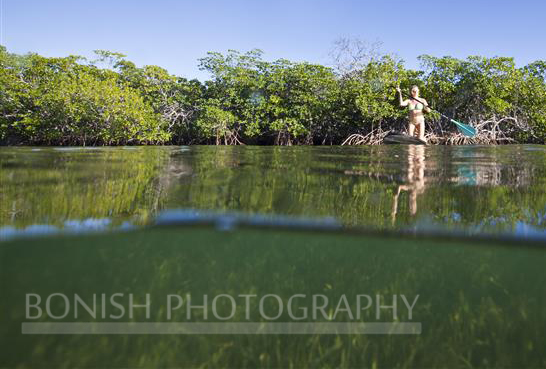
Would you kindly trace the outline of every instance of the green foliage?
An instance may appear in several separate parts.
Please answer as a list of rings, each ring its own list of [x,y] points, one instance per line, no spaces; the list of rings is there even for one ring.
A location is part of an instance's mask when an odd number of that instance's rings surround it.
[[[334,75],[330,68],[306,63],[294,63],[281,59],[274,62],[266,62],[261,60],[262,51],[254,50],[242,55],[231,49],[225,57],[219,53],[209,53],[209,56],[200,60],[202,69],[209,71],[214,78],[207,86],[207,98],[213,99],[225,110],[232,112],[236,118],[241,130],[247,138],[270,142],[272,136],[274,142],[280,144],[289,144],[293,142],[310,142],[315,133],[319,133],[329,123],[330,113],[333,109],[333,98],[337,85]]]
[[[264,75],[269,65],[261,60],[262,50],[255,49],[245,54],[241,54],[233,50],[229,50],[226,56],[219,53],[208,53],[207,57],[200,59],[200,69],[209,71],[214,79],[207,84],[204,106],[213,105],[231,113],[237,121],[238,129],[248,138],[256,138],[261,132],[260,121],[264,114],[263,93],[265,79]]]
[[[269,129],[273,134],[277,135],[276,143],[291,143],[292,139],[301,139],[308,143],[313,143],[313,137],[320,136],[321,132],[325,131],[331,122],[330,112],[334,109],[336,86],[336,81],[331,70],[322,66],[304,63],[294,64],[281,61],[273,66],[270,77],[271,81],[266,88],[267,95],[266,106],[267,116],[270,120]]]
[[[167,141],[171,135],[163,129],[164,123],[161,119],[145,101],[139,91],[128,86],[120,84],[118,74],[108,70],[100,70],[93,66],[78,64],[79,57],[72,56],[65,58],[44,58],[37,55],[29,55],[22,66],[10,68],[2,68],[3,74],[8,80],[8,103],[3,103],[1,107],[14,113],[16,119],[2,120],[2,137],[16,136],[33,143],[62,144],[101,144],[158,143]],[[13,74],[17,76],[19,81],[14,81]],[[9,99],[9,95],[17,97]]]
[[[224,143],[232,136],[236,120],[233,114],[220,108],[215,106],[207,105],[205,107],[196,121],[196,125],[204,139],[215,139],[217,144]]]
[[[401,62],[395,60],[389,56],[384,56],[381,60],[369,62],[366,67],[359,71],[358,76],[359,81],[356,104],[360,111],[364,120],[370,124],[381,124],[386,121],[391,121],[401,117],[403,113],[394,102],[396,99],[395,91],[396,84],[399,80],[406,77]]]
[[[199,135],[192,127],[197,109],[198,102],[203,93],[203,86],[196,80],[188,80],[171,75],[164,69],[157,66],[145,66],[139,69],[131,62],[118,57],[113,65],[119,72],[120,80],[123,85],[127,85],[136,90],[141,94],[145,102],[153,108],[154,112],[158,114],[165,123],[165,129],[175,142],[183,141],[187,142]]]
[[[25,110],[25,104],[28,99],[27,87],[20,77],[20,70],[24,68],[27,61],[27,58],[7,53],[5,47],[0,46],[0,141],[7,138],[11,129],[11,125],[21,119],[21,115]]]
[[[281,59],[271,62],[262,60],[263,51],[256,49],[243,53],[230,49],[226,54],[211,52],[199,61],[201,69],[210,72],[212,79],[204,83],[175,76],[157,66],[138,67],[120,53],[102,50],[95,51],[98,59],[89,61],[82,57],[46,58],[33,54],[21,56],[8,53],[4,47],[0,47],[0,140],[5,143],[16,142],[59,144],[196,143],[326,144],[339,144],[352,133],[367,134],[377,129],[383,130],[399,128],[407,123],[406,111],[399,108],[395,89],[398,85],[406,91],[415,84],[421,87],[422,95],[431,105],[449,116],[491,133],[492,138],[501,131],[503,139],[542,143],[546,141],[546,61],[538,61],[517,69],[512,58],[471,56],[464,60],[448,57],[420,56],[424,71],[406,70],[401,60],[389,55],[374,57],[352,69],[336,74],[333,69],[320,65]],[[426,119],[452,129],[452,124],[433,113]]]
[[[524,142],[545,142],[546,114],[543,103],[546,97],[546,62],[538,61],[522,68],[516,68],[513,58],[500,57],[488,58],[473,56],[460,60],[450,57],[437,58],[425,55],[420,57],[426,72],[423,79],[430,102],[440,110],[485,129],[502,130],[517,140]]]

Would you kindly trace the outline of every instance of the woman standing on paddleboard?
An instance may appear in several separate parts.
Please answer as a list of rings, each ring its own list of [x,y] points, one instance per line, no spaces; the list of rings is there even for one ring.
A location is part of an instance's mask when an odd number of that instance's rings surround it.
[[[426,142],[424,134],[425,134],[425,124],[423,111],[427,112],[431,111],[429,110],[427,101],[424,99],[419,97],[419,87],[415,85],[411,87],[411,96],[409,99],[403,100],[401,89],[397,86],[397,90],[399,94],[399,98],[400,106],[404,107],[408,106],[409,112],[409,128],[408,126],[409,135],[413,137],[416,133],[415,131],[417,128],[417,135],[420,140]]]

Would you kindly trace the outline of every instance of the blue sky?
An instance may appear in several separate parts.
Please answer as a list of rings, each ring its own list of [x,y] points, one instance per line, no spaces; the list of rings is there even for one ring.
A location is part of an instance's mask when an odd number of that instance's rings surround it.
[[[343,36],[383,42],[382,51],[395,53],[406,61],[406,67],[415,68],[419,66],[417,56],[424,54],[439,56],[449,55],[460,58],[470,55],[497,56],[514,56],[519,67],[538,59],[546,60],[546,0],[499,0],[419,1],[295,0],[255,1],[239,0],[224,1],[204,0],[180,1],[132,1],[0,0],[2,4],[2,42],[10,52],[23,53],[31,51],[47,56],[65,56],[71,54],[91,56],[92,50],[101,49],[122,52],[138,65],[152,64],[164,67],[171,73],[189,78],[208,79],[207,73],[198,70],[198,58],[205,56],[207,51],[214,51],[262,49],[266,60],[284,58],[294,61],[306,61],[328,65],[331,61],[329,54],[334,40]]]

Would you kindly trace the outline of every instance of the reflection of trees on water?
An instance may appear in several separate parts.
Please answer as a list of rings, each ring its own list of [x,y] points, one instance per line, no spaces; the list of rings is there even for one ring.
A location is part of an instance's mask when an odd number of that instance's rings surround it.
[[[169,156],[169,150],[161,147],[131,148],[76,148],[67,149],[43,148],[38,151],[27,148],[5,148],[0,154],[1,163],[0,178],[2,185],[0,189],[0,226],[25,226],[33,224],[45,224],[61,226],[68,220],[101,219],[111,219],[114,224],[126,221],[139,224],[148,222],[161,208],[161,198],[165,192],[166,187],[162,182],[160,174]]]
[[[414,146],[383,147],[382,146],[352,148],[318,147],[294,147],[288,148],[266,147],[196,147],[180,156],[191,169],[191,174],[172,181],[174,185],[168,192],[167,207],[177,207],[218,210],[239,210],[243,212],[319,217],[326,216],[334,217],[348,225],[362,225],[376,227],[404,227],[425,218],[444,225],[455,221],[469,225],[481,224],[486,218],[504,216],[503,224],[508,227],[520,219],[532,225],[539,211],[537,202],[545,202],[545,193],[537,194],[539,182],[531,174],[544,179],[544,165],[534,160],[525,160],[525,151],[518,155],[517,150],[472,147],[464,151],[453,148]],[[520,186],[529,186],[529,193],[519,190]]]
[[[535,220],[544,217],[546,201],[544,191],[539,190],[541,181],[545,176],[544,161],[530,160],[529,153],[520,147],[509,148],[475,147],[462,147],[449,149],[418,146],[405,147],[407,160],[405,167],[405,176],[396,189],[393,202],[391,220],[394,225],[399,212],[399,204],[405,192],[408,197],[408,209],[406,221],[411,223],[419,206],[423,211],[422,215],[442,225],[455,224],[460,225],[464,224],[480,227],[513,227],[520,222],[544,228],[545,222]]]
[[[0,219],[2,225],[60,224],[67,219],[103,218],[128,220],[143,224],[165,208],[188,208],[218,210],[234,210],[253,213],[317,217],[334,217],[346,224],[379,227],[403,227],[415,223],[419,217],[426,217],[443,225],[453,222],[472,226],[483,223],[485,219],[500,219],[497,223],[511,226],[519,221],[544,228],[546,196],[543,183],[546,178],[546,150],[531,152],[518,147],[478,147],[456,148],[412,146],[334,147],[197,147],[187,148],[136,148],[129,150],[112,148],[90,152],[58,152],[49,149],[35,154],[28,150],[3,151],[4,159],[2,163],[0,197],[2,204]]]
[[[451,165],[447,166],[452,170],[444,176],[452,182],[463,185],[492,186],[498,186],[502,185],[516,187],[527,186],[531,184],[536,176],[536,171],[542,168],[537,168],[536,163],[528,161],[521,152],[514,148],[511,163],[506,163],[504,158],[491,157],[490,153],[485,152],[469,148],[461,147],[452,154]]]
[[[155,192],[154,200],[154,212],[156,213],[164,208],[163,202],[168,195],[171,188],[175,186],[183,180],[191,176],[193,171],[191,167],[180,153],[174,153],[167,158],[158,177],[157,184],[154,188]]]

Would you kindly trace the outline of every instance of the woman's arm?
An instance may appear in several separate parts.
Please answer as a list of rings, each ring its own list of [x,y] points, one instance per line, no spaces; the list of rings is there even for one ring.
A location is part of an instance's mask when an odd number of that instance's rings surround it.
[[[424,109],[423,109],[426,113],[430,113],[431,109],[428,106],[428,102],[424,99],[420,99],[423,101]]]
[[[399,103],[401,107],[406,107],[408,105],[409,101],[410,100],[403,100],[401,91],[399,87],[396,88],[396,89],[399,94]]]

